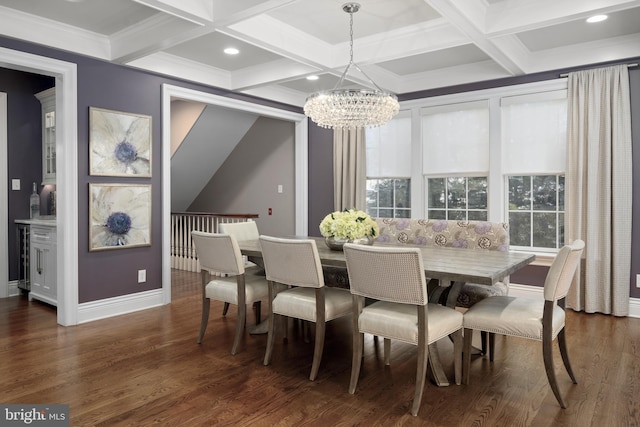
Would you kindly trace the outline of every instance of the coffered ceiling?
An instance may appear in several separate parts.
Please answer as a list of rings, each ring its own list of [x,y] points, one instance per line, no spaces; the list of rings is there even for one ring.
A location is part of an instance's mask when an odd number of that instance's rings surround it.
[[[342,10],[342,0],[0,0],[0,34],[139,68],[299,106],[303,105],[308,92],[333,88],[349,60],[349,15]],[[610,0],[360,0],[361,8],[354,16],[354,60],[381,88],[400,94],[440,87],[622,59],[640,57],[640,1]],[[608,14],[608,20],[588,25],[585,20],[594,14]],[[366,80],[355,71],[349,78],[355,84]],[[229,46],[238,49],[240,54],[229,56],[222,51]],[[320,76],[316,81],[306,80],[311,75]]]

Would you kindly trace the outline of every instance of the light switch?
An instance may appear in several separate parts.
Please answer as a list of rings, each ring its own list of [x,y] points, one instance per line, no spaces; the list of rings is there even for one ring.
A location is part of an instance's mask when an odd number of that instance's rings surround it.
[[[20,190],[21,188],[20,179],[12,179],[12,190]]]
[[[283,193],[283,185],[278,185],[277,188],[277,192],[279,193]]]

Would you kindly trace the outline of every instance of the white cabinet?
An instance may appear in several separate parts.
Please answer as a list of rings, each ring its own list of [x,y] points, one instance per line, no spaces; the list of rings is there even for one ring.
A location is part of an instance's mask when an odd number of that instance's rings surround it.
[[[30,225],[30,273],[31,289],[29,295],[29,300],[36,299],[46,302],[53,305],[57,305],[57,288],[56,284],[57,266],[56,239],[56,227]]]
[[[42,185],[52,184],[56,185],[56,141],[55,130],[56,126],[55,109],[55,86],[35,95],[42,104],[42,160],[43,176]]]

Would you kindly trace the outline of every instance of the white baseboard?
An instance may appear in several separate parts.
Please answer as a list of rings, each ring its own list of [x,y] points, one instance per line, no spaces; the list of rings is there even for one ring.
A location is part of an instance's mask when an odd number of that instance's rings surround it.
[[[8,289],[7,296],[9,297],[18,296],[20,293],[20,291],[17,285],[18,285],[18,281],[10,281],[8,284]]]
[[[629,307],[629,313],[628,317],[639,318],[640,318],[640,298],[630,298]]]
[[[78,304],[78,324],[84,323],[138,311],[163,305],[163,290],[161,289],[147,291],[85,303]]]
[[[542,287],[535,286],[514,284],[509,284],[509,295],[511,296],[533,298],[542,298],[543,291]],[[636,318],[640,318],[640,298],[629,298],[629,312],[628,317]]]

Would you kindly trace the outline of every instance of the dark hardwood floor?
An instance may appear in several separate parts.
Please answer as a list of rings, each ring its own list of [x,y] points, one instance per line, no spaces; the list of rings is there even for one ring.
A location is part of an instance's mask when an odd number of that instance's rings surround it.
[[[384,367],[382,342],[367,336],[362,371],[355,396],[347,394],[351,361],[350,318],[328,323],[324,356],[316,382],[308,381],[314,347],[292,323],[287,343],[277,339],[271,366],[262,365],[267,336],[247,336],[236,357],[230,354],[235,325],[235,306],[222,318],[222,303],[213,303],[208,329],[202,345],[196,343],[200,319],[199,274],[173,271],[173,301],[170,305],[66,328],[56,325],[55,308],[21,297],[0,299],[0,403],[69,403],[72,426],[301,426],[402,425],[469,426],[640,426],[640,320],[570,312],[567,320],[569,351],[579,384],[573,386],[563,369],[557,347],[554,351],[559,384],[569,406],[565,411],[559,407],[546,381],[540,342],[501,337],[496,339],[496,360],[491,365],[486,357],[472,359],[471,385],[439,388],[428,382],[418,417],[409,414],[415,381],[415,347],[395,342],[392,347],[392,366]],[[450,343],[445,339],[440,346],[451,379],[453,375]]]

